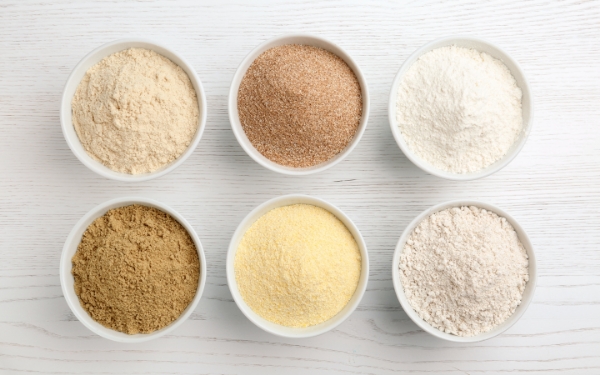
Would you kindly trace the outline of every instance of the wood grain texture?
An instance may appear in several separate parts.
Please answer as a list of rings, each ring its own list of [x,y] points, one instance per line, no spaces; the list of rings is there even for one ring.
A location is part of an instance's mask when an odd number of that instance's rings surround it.
[[[1,0],[0,7],[0,374],[126,374],[389,374],[393,373],[478,374],[528,373],[600,375],[600,38],[600,3],[596,1],[472,1],[374,2],[324,1],[261,2],[132,1],[126,2],[56,1],[52,2]],[[112,343],[89,332],[71,313],[62,296],[57,270],[63,242],[76,221],[95,205],[114,197],[139,194],[170,204],[192,223],[204,244],[208,265],[208,283],[202,300],[191,318],[171,335],[149,343],[130,345]],[[391,137],[386,112],[390,84],[403,61],[416,49],[430,40],[456,33],[483,37],[503,47],[521,64],[533,88],[535,99],[535,125],[523,152],[506,168],[493,176],[473,182],[450,182],[424,174],[405,158]],[[132,35],[153,38],[171,46],[193,63],[208,96],[208,122],[204,136],[194,154],[174,172],[157,180],[132,185],[97,177],[74,157],[63,139],[59,123],[59,106],[63,86],[71,70],[86,53],[106,42]],[[417,328],[400,308],[392,288],[391,255],[403,229],[420,211],[445,200],[463,198],[481,199],[504,208],[522,223],[535,245],[540,277],[534,302],[519,323],[495,339],[472,345],[452,344],[437,340]],[[253,326],[234,305],[225,280],[225,257],[229,240],[238,223],[253,207],[272,197],[288,193],[306,193],[329,200],[351,216],[366,239],[371,261],[369,288],[357,311],[336,330],[315,338],[288,341],[268,334]],[[229,83],[241,59],[259,43],[274,36],[295,31],[315,33],[337,42],[355,58],[367,77],[372,100],[369,125],[361,142],[348,158],[330,170],[308,177],[286,177],[270,172],[252,161],[239,147],[228,125],[226,102]]]

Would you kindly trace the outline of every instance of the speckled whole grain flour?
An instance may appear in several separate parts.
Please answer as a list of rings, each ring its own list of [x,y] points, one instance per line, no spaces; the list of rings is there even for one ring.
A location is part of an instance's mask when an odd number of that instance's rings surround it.
[[[77,88],[72,101],[73,124],[80,140],[87,153],[93,158],[113,170],[121,173],[136,174],[153,172],[172,162],[182,154],[190,144],[198,128],[199,109],[196,93],[188,76],[180,67],[165,57],[153,51],[140,48],[131,48],[108,56],[88,70]]]
[[[436,49],[424,54],[407,70],[400,83],[397,99],[397,120],[403,136],[409,148],[421,158],[435,167],[451,173],[463,174],[476,172],[489,166],[503,157],[518,138],[523,129],[522,108],[521,104],[522,92],[508,68],[499,60],[477,50],[454,46],[449,46]]]
[[[238,110],[241,124],[250,142],[263,156],[281,165],[297,168],[310,167],[327,161],[343,151],[354,138],[362,116],[362,100],[360,84],[351,68],[338,56],[324,49],[312,46],[291,44],[271,48],[257,57],[247,71],[240,85],[238,96]]]
[[[513,227],[506,219],[486,210],[471,206],[449,208],[430,215],[419,224],[410,235],[400,257],[400,276],[406,297],[417,314],[434,327],[444,332],[460,336],[472,336],[489,331],[506,320],[515,310],[520,303],[528,280],[528,256]]]

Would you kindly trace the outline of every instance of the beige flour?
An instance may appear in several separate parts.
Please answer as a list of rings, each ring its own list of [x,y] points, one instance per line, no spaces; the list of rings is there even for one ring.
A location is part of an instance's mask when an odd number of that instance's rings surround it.
[[[188,76],[180,67],[165,57],[153,51],[140,48],[131,48],[108,56],[88,70],[77,88],[72,102],[73,124],[83,146],[89,155],[114,171],[132,174],[148,173],[157,170],[178,158],[188,147],[198,128],[199,110],[196,93]]]
[[[439,330],[459,336],[472,336],[489,331],[506,320],[521,302],[526,283],[529,279],[528,268],[528,256],[513,227],[506,219],[486,210],[471,206],[450,208],[433,214],[421,222],[411,234],[402,252],[399,266],[401,279],[407,299],[420,317]]]

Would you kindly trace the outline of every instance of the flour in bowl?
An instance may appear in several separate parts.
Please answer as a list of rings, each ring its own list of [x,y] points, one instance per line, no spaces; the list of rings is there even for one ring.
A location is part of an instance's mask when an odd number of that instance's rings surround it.
[[[88,70],[78,86],[72,101],[73,124],[82,145],[90,156],[114,171],[130,174],[149,173],[161,169],[182,155],[191,143],[198,128],[199,108],[195,90],[187,74],[183,69],[167,58],[151,50],[140,48],[131,48],[113,54],[105,58]]]
[[[398,89],[396,114],[399,127],[409,148],[423,160],[444,171],[460,174],[471,173],[484,169],[502,158],[516,141],[523,129],[521,97],[522,92],[508,68],[499,60],[477,50],[454,46],[437,48],[422,55],[405,73]]]
[[[417,314],[428,323],[441,331],[459,336],[473,336],[491,330],[508,319],[520,304],[529,278],[528,265],[528,256],[513,227],[506,219],[484,209],[472,206],[450,208],[434,213],[419,223],[409,237],[401,253],[399,266],[401,282],[408,301]]]

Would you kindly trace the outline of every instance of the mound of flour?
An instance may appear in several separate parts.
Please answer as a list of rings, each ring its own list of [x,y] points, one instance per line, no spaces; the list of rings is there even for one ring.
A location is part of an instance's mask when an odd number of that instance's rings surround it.
[[[517,139],[523,127],[521,102],[522,92],[508,68],[500,61],[487,54],[471,49],[454,46],[449,46],[436,49],[424,54],[408,69],[399,86],[397,100],[397,118],[400,129],[410,149],[423,159],[438,168],[449,172],[462,174],[475,172],[485,168],[502,158]]]
[[[420,317],[436,328],[444,332],[460,336],[472,336],[489,331],[506,320],[521,302],[525,287],[529,279],[528,268],[528,256],[513,227],[506,219],[486,210],[471,206],[450,208],[433,214],[421,222],[411,234],[402,252],[399,265],[401,281],[410,304]]]
[[[113,54],[105,58],[88,70],[78,86],[72,101],[73,124],[82,145],[90,156],[114,171],[131,174],[149,173],[162,168],[176,159],[186,151],[198,129],[199,108],[195,90],[186,72],[169,59],[151,50],[140,48],[131,48]]]

